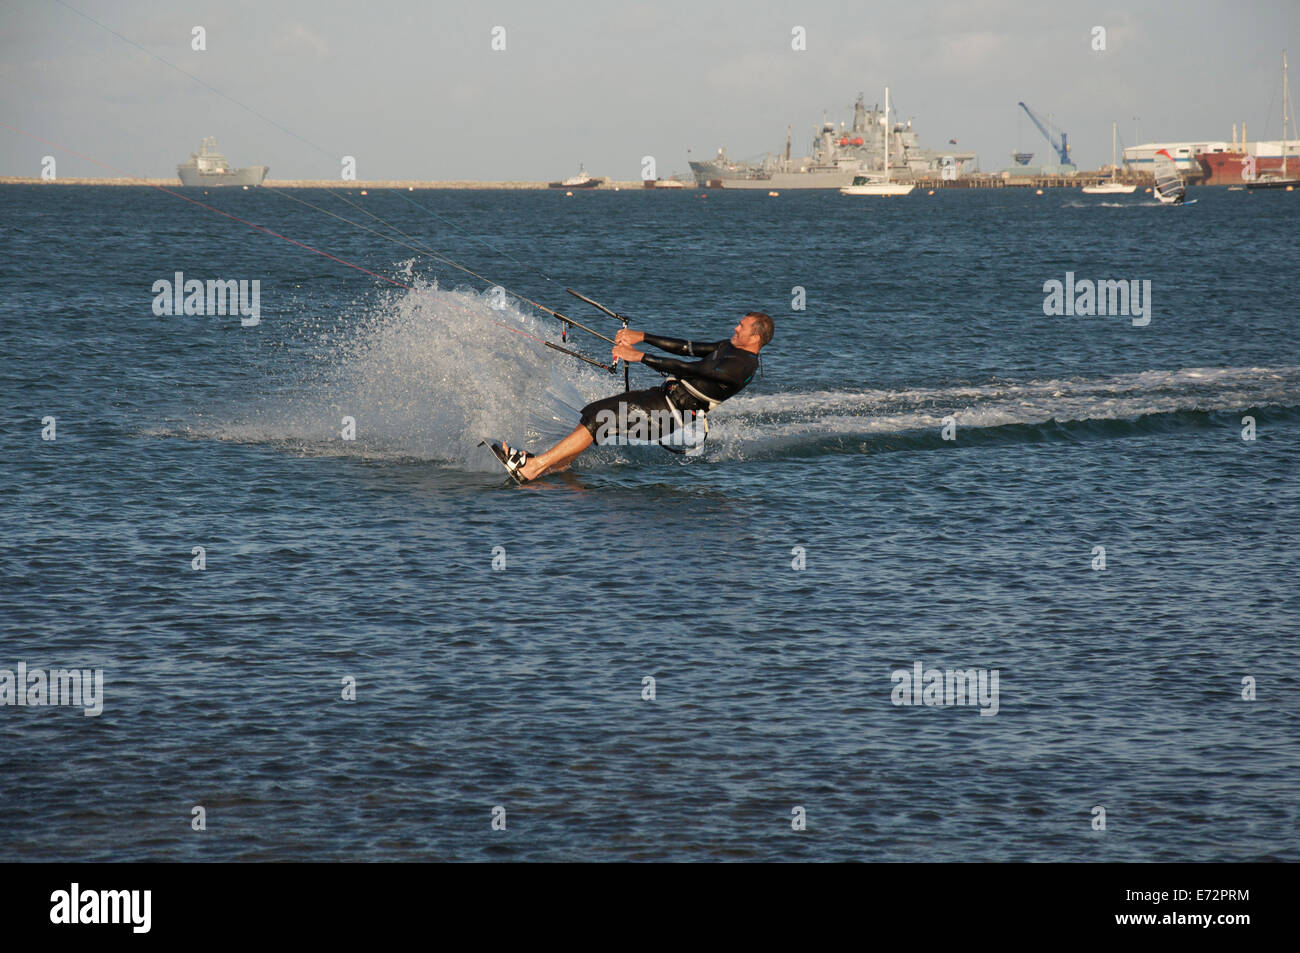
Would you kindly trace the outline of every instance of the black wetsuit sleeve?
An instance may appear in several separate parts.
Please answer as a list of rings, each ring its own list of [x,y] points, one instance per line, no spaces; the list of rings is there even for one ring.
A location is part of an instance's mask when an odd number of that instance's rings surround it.
[[[678,375],[694,380],[703,379],[734,386],[738,384],[742,386],[744,382],[738,380],[738,369],[725,363],[717,367],[706,366],[709,361],[687,362],[655,355],[645,354],[642,363],[646,366],[661,373]]]
[[[681,339],[653,335],[646,333],[643,338],[643,343],[670,353],[685,356],[704,357],[722,345],[725,341],[711,342],[694,342]]]

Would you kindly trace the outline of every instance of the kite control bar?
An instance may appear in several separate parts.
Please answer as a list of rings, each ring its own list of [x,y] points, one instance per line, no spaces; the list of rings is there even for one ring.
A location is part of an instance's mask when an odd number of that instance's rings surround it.
[[[583,301],[595,307],[604,313],[617,320],[621,321],[626,329],[629,319],[627,316],[618,313],[610,309],[588,297],[571,289],[565,288],[566,292]]]
[[[587,363],[604,369],[608,371],[612,374],[616,371],[615,367],[587,357],[579,353],[559,346],[549,341],[542,341],[548,347],[579,359]]]
[[[621,322],[624,329],[629,327],[629,318],[610,309],[596,301],[567,287],[566,292],[587,303],[613,318]],[[624,361],[624,374],[625,392],[630,390],[629,368],[628,362]]]

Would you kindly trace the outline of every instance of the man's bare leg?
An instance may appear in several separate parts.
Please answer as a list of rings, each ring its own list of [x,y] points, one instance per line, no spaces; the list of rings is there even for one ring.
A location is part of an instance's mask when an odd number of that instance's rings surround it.
[[[585,426],[580,425],[551,449],[530,458],[520,471],[521,475],[526,479],[531,480],[551,470],[560,470],[566,467],[593,443],[593,437]],[[503,443],[503,448],[508,455],[511,451],[509,446]]]

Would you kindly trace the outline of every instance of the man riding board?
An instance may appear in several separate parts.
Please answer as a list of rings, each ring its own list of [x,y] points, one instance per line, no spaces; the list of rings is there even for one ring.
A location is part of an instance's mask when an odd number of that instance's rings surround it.
[[[766,313],[750,311],[744,315],[727,341],[695,342],[652,335],[626,328],[617,333],[612,355],[614,359],[640,363],[670,376],[663,384],[653,388],[622,393],[589,404],[583,409],[579,426],[549,450],[535,455],[506,445],[492,447],[513,477],[524,484],[546,473],[563,469],[594,443],[625,433],[633,422],[638,431],[634,437],[657,441],[683,426],[683,414],[705,413],[740,391],[750,382],[758,365],[758,352],[773,338],[774,322]],[[635,348],[642,343],[673,354],[703,359],[689,362],[648,354]]]

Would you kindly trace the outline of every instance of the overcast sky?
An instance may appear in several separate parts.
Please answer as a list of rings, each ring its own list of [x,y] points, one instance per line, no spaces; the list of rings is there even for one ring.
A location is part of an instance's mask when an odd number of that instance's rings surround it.
[[[60,176],[113,174],[70,154],[73,149],[136,176],[170,176],[205,135],[215,135],[233,165],[268,164],[273,178],[339,178],[341,156],[356,156],[358,179],[547,179],[571,175],[581,161],[592,174],[637,180],[643,155],[655,156],[660,176],[687,169],[688,151],[705,158],[724,144],[734,158],[782,149],[787,124],[793,124],[797,154],[804,154],[821,116],[848,121],[858,91],[874,104],[887,84],[903,118],[912,118],[925,148],[941,148],[951,139],[978,153],[985,172],[1004,168],[1017,147],[1049,159],[1047,145],[1015,105],[1020,100],[1057,120],[1069,134],[1076,163],[1091,169],[1109,161],[1113,118],[1127,143],[1152,140],[1230,139],[1232,123],[1247,121],[1251,139],[1280,137],[1282,49],[1300,62],[1300,0],[1069,3],[1052,0],[905,0],[893,3],[739,0],[408,2],[404,0],[220,0],[66,0],[74,7],[208,84],[209,89],[52,0],[0,0],[0,120],[61,144],[55,149],[0,127],[0,175],[38,175],[42,155],[55,154]],[[191,50],[193,27],[205,27],[207,51]],[[1105,27],[1107,50],[1092,50],[1092,27]],[[795,26],[806,28],[807,50],[790,49]],[[491,49],[496,26],[504,27],[506,50]]]

